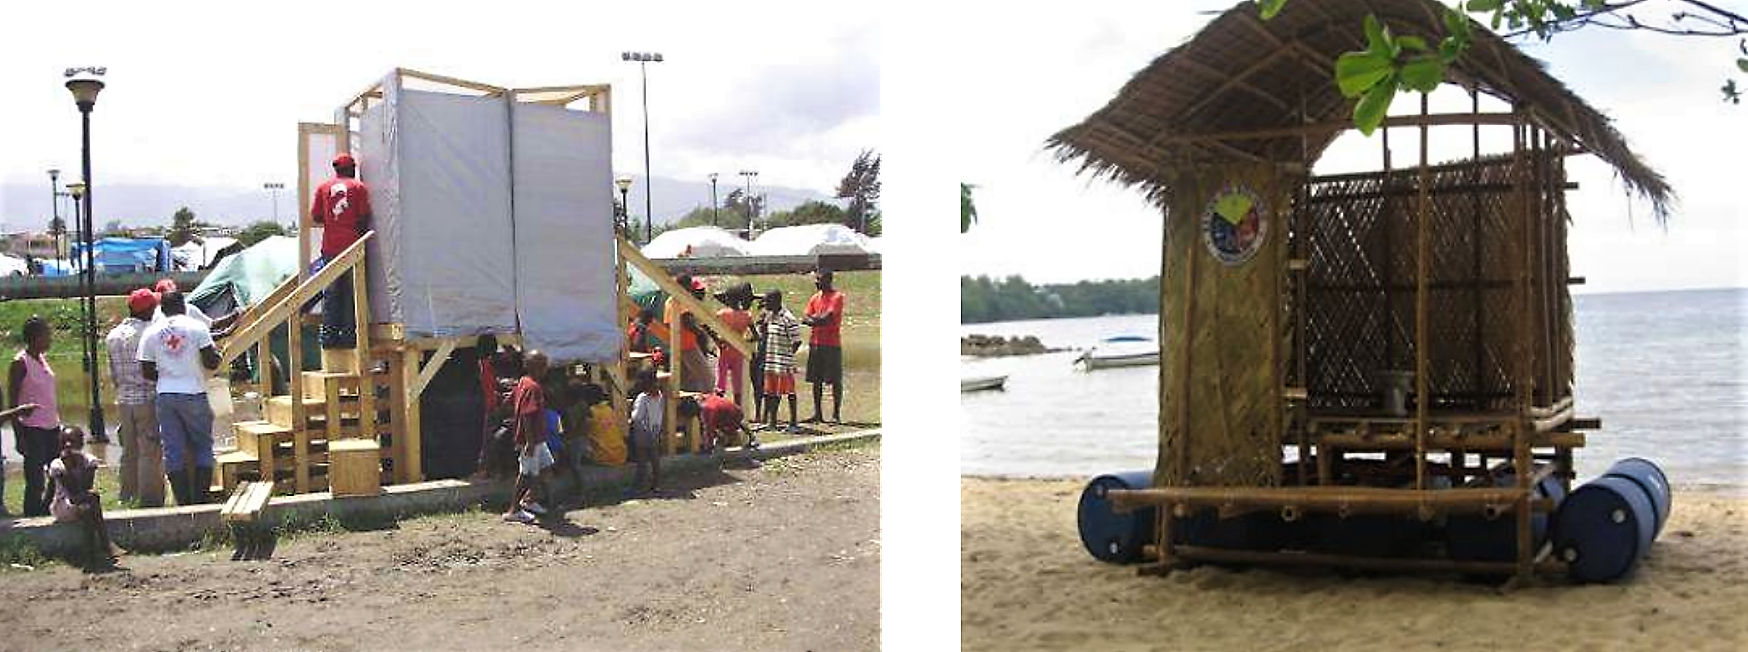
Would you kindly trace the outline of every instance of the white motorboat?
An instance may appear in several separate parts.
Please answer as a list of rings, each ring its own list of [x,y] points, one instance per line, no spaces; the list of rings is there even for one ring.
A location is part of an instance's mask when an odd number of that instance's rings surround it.
[[[961,383],[962,393],[999,389],[1003,388],[1008,377],[1007,375],[995,375],[993,376],[986,376],[962,378]]]
[[[1160,352],[1156,343],[1148,338],[1137,336],[1118,336],[1105,339],[1101,344],[1083,353],[1075,362],[1088,370],[1137,366],[1157,366],[1160,362]]]

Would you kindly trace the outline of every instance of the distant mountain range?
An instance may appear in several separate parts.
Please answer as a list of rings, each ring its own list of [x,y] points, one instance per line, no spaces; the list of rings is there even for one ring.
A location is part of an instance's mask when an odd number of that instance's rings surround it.
[[[240,226],[263,219],[272,219],[274,208],[270,193],[262,189],[219,186],[118,185],[97,187],[95,199],[98,229],[115,219],[130,227],[168,225],[176,209],[187,205],[201,221],[222,225]],[[45,230],[51,215],[48,184],[12,184],[0,185],[0,232]],[[694,208],[711,205],[710,183],[655,177],[651,199],[656,223],[665,224],[676,220]],[[811,200],[834,201],[829,195],[808,189],[756,186],[753,192],[767,196],[767,210],[786,210]],[[278,193],[278,214],[281,222],[291,222],[297,210],[296,189],[292,186]],[[631,215],[640,223],[644,215],[643,178],[636,175],[630,194]],[[720,181],[717,201],[722,201],[740,185]],[[63,199],[62,214],[65,219],[71,205]]]

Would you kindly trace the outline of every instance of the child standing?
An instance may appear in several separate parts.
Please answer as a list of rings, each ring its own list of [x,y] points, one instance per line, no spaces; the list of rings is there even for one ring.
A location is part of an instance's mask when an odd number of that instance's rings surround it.
[[[660,491],[660,451],[658,445],[663,432],[665,396],[654,369],[646,367],[639,372],[634,388],[638,393],[634,401],[630,422],[631,458],[636,465],[633,486],[633,491],[643,491],[646,466],[650,477],[647,491],[652,494]]]
[[[511,403],[515,425],[514,442],[518,452],[518,474],[510,506],[503,517],[505,521],[531,524],[548,511],[536,499],[545,493],[541,473],[555,463],[547,442],[547,425],[545,393],[538,380],[546,374],[548,367],[547,357],[536,350],[526,355],[523,364],[524,374],[512,392]]]
[[[721,336],[745,341],[752,319],[749,309],[752,298],[752,289],[749,283],[739,283],[717,297],[728,306],[718,310],[717,316],[731,331]],[[734,346],[724,345],[719,348],[715,387],[716,393],[725,394],[731,389],[735,403],[741,403],[744,383],[743,370],[744,356]]]
[[[60,454],[49,465],[48,475],[54,482],[54,494],[49,509],[57,523],[78,523],[84,530],[87,545],[89,568],[103,568],[113,566],[117,558],[123,551],[113,545],[108,535],[101,508],[101,497],[94,489],[95,474],[100,460],[82,451],[84,433],[76,427],[64,427],[59,432]]]
[[[763,370],[763,385],[767,399],[765,406],[765,422],[774,426],[777,422],[777,409],[782,397],[787,396],[789,403],[789,433],[800,432],[797,422],[795,375],[797,368],[795,357],[801,343],[800,323],[795,316],[782,306],[781,291],[771,290],[765,294],[764,303],[766,318],[763,339],[765,354]]]

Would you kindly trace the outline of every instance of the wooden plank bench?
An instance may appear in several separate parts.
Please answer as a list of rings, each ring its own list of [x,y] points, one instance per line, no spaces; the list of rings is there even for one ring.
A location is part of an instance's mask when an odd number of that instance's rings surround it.
[[[255,481],[251,482],[239,482],[220,512],[221,521],[229,527],[236,545],[232,560],[262,559],[271,555],[274,543],[271,522],[263,517],[273,493],[274,481]]]

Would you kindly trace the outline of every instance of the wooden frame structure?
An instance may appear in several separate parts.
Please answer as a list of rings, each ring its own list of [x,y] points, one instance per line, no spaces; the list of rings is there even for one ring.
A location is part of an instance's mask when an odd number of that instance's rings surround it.
[[[1565,156],[1596,153],[1664,217],[1671,190],[1661,177],[1636,158],[1609,122],[1529,59],[1477,24],[1472,50],[1450,68],[1448,81],[1469,92],[1469,111],[1434,115],[1424,94],[1417,115],[1390,116],[1382,129],[1380,171],[1315,177],[1309,171],[1336,136],[1349,129],[1352,106],[1327,80],[1339,54],[1367,46],[1357,27],[1372,14],[1396,33],[1438,39],[1443,7],[1431,0],[1354,0],[1293,3],[1267,23],[1245,2],[1215,19],[1201,34],[1140,72],[1109,105],[1051,139],[1060,160],[1146,190],[1166,211],[1165,263],[1162,277],[1160,449],[1153,488],[1110,492],[1117,508],[1158,507],[1157,573],[1186,561],[1304,564],[1501,574],[1521,582],[1547,559],[1532,541],[1532,517],[1554,507],[1535,487],[1552,476],[1570,487],[1573,452],[1601,422],[1576,417],[1572,397],[1573,344],[1566,251]],[[1196,542],[1178,528],[1185,519],[1210,510],[1219,520],[1270,512],[1289,523],[1319,512],[1342,520],[1365,514],[1401,519],[1400,528],[1466,514],[1511,519],[1515,538],[1511,560],[1459,559],[1448,551],[1426,555],[1333,554],[1282,543],[1260,550],[1234,550]],[[1215,257],[1215,201],[1238,192],[1261,234],[1248,257]],[[1429,130],[1434,127],[1470,129],[1469,159],[1440,166],[1428,160]],[[1404,170],[1392,160],[1390,136],[1407,128],[1418,137],[1419,161]],[[1413,379],[1401,414],[1387,408],[1388,375]],[[1502,154],[1482,152],[1482,127],[1510,130],[1512,147]],[[1503,100],[1510,110],[1482,112],[1482,94]]]
[[[314,140],[326,138],[335,152],[351,152],[358,118],[383,96],[383,80],[356,94],[335,111],[335,123],[298,123],[299,273],[243,312],[221,355],[226,364],[253,350],[260,360],[272,360],[267,351],[269,335],[282,326],[295,335],[312,322],[299,309],[344,273],[351,270],[355,300],[356,346],[344,356],[323,355],[323,370],[303,370],[301,337],[289,336],[289,395],[268,398],[268,421],[238,424],[239,450],[221,457],[219,480],[227,488],[248,477],[283,476],[278,490],[298,493],[325,489],[326,442],[335,439],[370,439],[380,444],[384,484],[422,482],[420,403],[423,392],[454,351],[474,346],[475,337],[410,338],[401,324],[371,320],[367,274],[362,273],[368,234],[314,275],[308,272],[317,236],[309,207],[314,187],[322,181],[310,158]],[[582,101],[582,110],[610,114],[611,87],[604,84],[511,89],[398,67],[390,73],[400,83],[423,89],[480,96],[506,96],[514,102],[570,107]],[[596,378],[608,388],[620,415],[624,416],[625,359],[613,365],[597,366]],[[270,365],[257,365],[255,383],[271,396]],[[625,293],[626,256],[614,254],[620,294]],[[520,341],[517,334],[504,334],[498,339],[512,345]],[[627,315],[621,309],[615,323],[625,323]],[[712,313],[700,317],[719,327]]]

